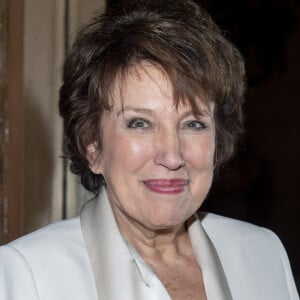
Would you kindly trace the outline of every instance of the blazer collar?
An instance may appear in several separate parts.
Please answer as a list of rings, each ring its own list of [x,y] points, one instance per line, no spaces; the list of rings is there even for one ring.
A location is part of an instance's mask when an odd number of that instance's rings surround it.
[[[134,248],[126,243],[120,233],[104,188],[103,188],[98,198],[92,199],[85,204],[81,211],[80,217],[82,230],[93,273],[99,300],[115,300],[120,299],[120,295],[124,300],[145,299],[150,299],[149,294],[149,288],[155,287],[160,299],[170,299],[166,290],[159,280],[145,263]],[[232,299],[225,275],[215,248],[203,228],[200,219],[195,215],[188,223],[188,230],[197,260],[202,269],[205,287],[208,300],[230,300]]]

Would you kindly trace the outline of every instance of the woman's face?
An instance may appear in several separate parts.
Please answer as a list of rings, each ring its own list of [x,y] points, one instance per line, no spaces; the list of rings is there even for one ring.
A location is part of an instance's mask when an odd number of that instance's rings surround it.
[[[172,86],[169,81],[159,69],[149,64],[144,64],[132,70],[123,82],[116,84],[113,96],[113,106],[111,111],[105,111],[101,120],[102,146],[100,156],[91,165],[92,170],[103,175],[106,183],[107,193],[116,217],[122,216],[151,230],[166,229],[180,225],[188,219],[200,206],[208,193],[213,177],[215,141],[215,129],[213,115],[213,109],[199,99],[201,114],[195,116],[189,105],[174,106]]]

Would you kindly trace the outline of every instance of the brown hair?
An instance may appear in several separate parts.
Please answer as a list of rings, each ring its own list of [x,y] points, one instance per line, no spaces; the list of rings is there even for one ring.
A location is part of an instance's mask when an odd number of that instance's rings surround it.
[[[161,67],[170,79],[174,89],[174,102],[189,101],[193,109],[197,110],[196,98],[200,95],[205,95],[207,100],[215,102],[216,144],[216,166],[219,166],[230,158],[233,154],[237,138],[242,131],[243,125],[242,105],[244,92],[244,63],[239,51],[229,42],[225,39],[220,30],[207,13],[190,0],[142,0],[136,1],[116,11],[110,11],[98,16],[89,24],[80,31],[75,42],[66,59],[64,67],[63,82],[60,92],[59,109],[64,121],[64,153],[71,161],[71,171],[81,176],[82,184],[89,190],[97,194],[103,182],[102,176],[95,174],[90,171],[86,155],[86,149],[87,145],[96,141],[101,152],[101,135],[98,130],[103,110],[110,109],[109,101],[116,78],[125,77],[130,67],[137,65],[143,61],[147,61]]]

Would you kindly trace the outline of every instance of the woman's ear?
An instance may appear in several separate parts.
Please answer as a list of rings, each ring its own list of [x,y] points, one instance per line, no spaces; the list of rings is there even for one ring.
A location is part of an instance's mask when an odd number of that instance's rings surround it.
[[[101,166],[101,157],[100,152],[98,148],[98,143],[96,142],[94,142],[90,144],[89,143],[86,149],[87,160],[88,160],[90,170],[94,173],[97,174],[101,174],[102,169]]]

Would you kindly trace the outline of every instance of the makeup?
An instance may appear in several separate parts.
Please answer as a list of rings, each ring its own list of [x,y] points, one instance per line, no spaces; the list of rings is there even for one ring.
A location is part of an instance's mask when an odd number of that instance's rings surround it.
[[[150,179],[152,180],[147,180],[143,181],[144,184],[150,191],[163,194],[176,194],[184,192],[185,189],[189,182],[188,180],[184,179]]]

